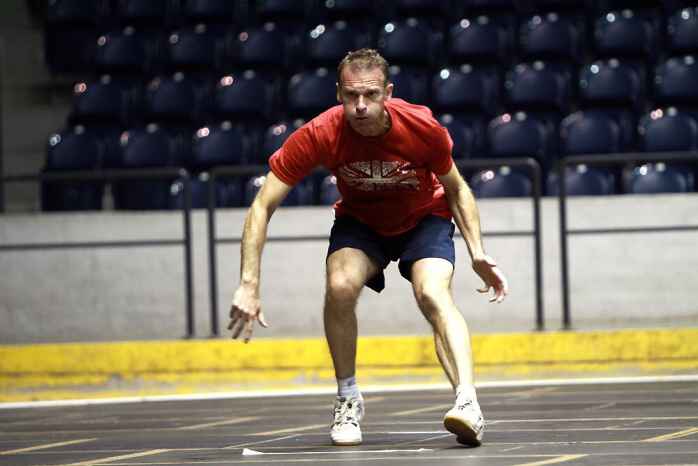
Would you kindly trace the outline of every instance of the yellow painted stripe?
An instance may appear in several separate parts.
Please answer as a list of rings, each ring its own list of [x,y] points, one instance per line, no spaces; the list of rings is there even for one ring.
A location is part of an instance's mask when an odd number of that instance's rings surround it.
[[[564,455],[552,458],[545,460],[515,465],[516,466],[540,466],[565,462],[575,460],[584,457],[589,456],[586,454],[574,454],[570,455]]]
[[[226,425],[232,425],[251,421],[259,419],[259,417],[252,416],[250,417],[243,417],[224,420],[213,422],[199,424],[180,427],[176,428],[176,430],[195,430]]]
[[[57,466],[98,466],[98,465],[111,463],[122,460],[141,457],[155,455],[171,451],[170,449],[156,449],[152,450],[130,454],[101,458],[75,463],[71,463]]]
[[[698,427],[694,427],[686,429],[680,431],[650,438],[644,440],[642,441],[649,442],[659,442],[668,440],[672,440],[682,438],[698,433]]]
[[[36,446],[17,449],[4,451],[0,452],[0,455],[10,455],[28,452],[47,449],[89,442],[96,440],[95,438],[88,438],[86,439],[79,439],[68,441],[54,443],[48,444],[36,445]]]

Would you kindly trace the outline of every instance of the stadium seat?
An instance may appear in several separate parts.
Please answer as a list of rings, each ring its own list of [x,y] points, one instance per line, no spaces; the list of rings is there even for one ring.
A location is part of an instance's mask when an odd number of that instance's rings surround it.
[[[101,165],[104,150],[98,136],[80,124],[72,128],[50,136],[47,147],[46,162],[43,169],[43,173],[79,170],[94,170]],[[41,185],[41,209],[46,211],[85,210],[101,210],[104,182],[49,182],[43,181]]]
[[[667,49],[672,54],[683,54],[698,53],[698,7],[684,8],[671,15],[668,20],[667,33]]]
[[[319,8],[321,17],[331,20],[341,20],[368,19],[375,15],[374,2],[371,0],[335,0],[320,2]]]
[[[550,151],[553,133],[550,125],[539,119],[522,112],[518,112],[512,115],[508,113],[498,116],[489,123],[487,137],[490,156],[498,158],[519,157],[533,157],[546,166]]]
[[[238,74],[224,76],[219,79],[214,92],[213,110],[218,118],[238,120],[249,119],[268,121],[271,117],[275,108],[275,93],[273,85],[261,77],[254,71],[248,70]]]
[[[153,46],[149,44],[144,36],[137,33],[134,27],[128,26],[121,31],[110,33],[100,36],[97,40],[97,46],[95,60],[95,64],[97,71],[102,73],[136,75],[143,72],[150,67],[150,60],[153,54]]]
[[[579,84],[580,94],[580,100],[587,106],[619,106],[640,108],[644,95],[644,81],[639,73],[632,67],[620,62],[616,59],[594,61],[591,65],[584,66],[581,71]]]
[[[429,92],[429,77],[426,71],[408,68],[394,65],[389,66],[389,80],[394,84],[393,93],[393,97],[401,98],[411,103],[422,105],[427,105],[430,103]]]
[[[281,205],[284,206],[290,206],[311,205],[313,200],[313,193],[311,180],[304,180],[294,186]],[[250,205],[266,180],[266,176],[260,175],[249,179],[245,186],[244,198],[244,202],[246,206]]]
[[[256,68],[271,69],[275,71],[281,70],[287,63],[287,45],[288,41],[285,33],[274,22],[268,22],[259,27],[252,27],[238,33],[236,40],[233,41],[232,52],[232,57],[235,67],[242,69]]]
[[[220,56],[222,48],[222,38],[209,31],[205,24],[199,24],[190,29],[181,29],[170,34],[167,41],[166,50],[166,65],[170,70],[191,71],[209,71],[217,68],[220,60]]]
[[[64,24],[68,25],[81,24],[95,24],[99,16],[102,12],[102,2],[91,0],[52,0],[47,2],[46,17],[47,24]]]
[[[566,189],[567,195],[576,196],[605,195],[611,195],[615,193],[615,178],[613,173],[609,170],[601,168],[589,167],[583,164],[572,166],[567,166],[565,175]],[[557,171],[549,173],[547,184],[547,194],[555,196],[559,194],[559,183]]]
[[[345,21],[337,21],[330,24],[320,24],[314,27],[306,36],[307,40],[305,59],[308,65],[312,67],[326,66],[333,67],[337,65],[342,58],[346,55],[348,51],[359,49],[370,45],[370,36],[367,31],[362,31],[355,27],[353,27]]]
[[[617,153],[623,151],[622,142],[622,134],[618,123],[608,115],[603,112],[593,110],[576,112],[564,118],[560,125],[561,155],[584,154],[594,154]]]
[[[152,168],[165,167],[177,165],[175,141],[167,131],[155,124],[150,124],[143,128],[135,128],[125,131],[120,138],[121,153],[120,168]],[[113,186],[114,208],[119,209],[137,210],[164,209],[169,208],[170,187],[173,180],[152,179],[154,180],[132,180],[115,182]]]
[[[447,113],[440,116],[438,120],[448,131],[453,141],[453,145],[452,154],[455,159],[464,159],[469,158],[482,157],[482,151],[484,144],[484,123],[482,118],[476,117],[465,118],[452,115]]]
[[[641,119],[638,126],[638,132],[640,139],[640,146],[643,151],[648,152],[693,151],[698,150],[698,125],[695,119],[685,113],[679,112],[673,107],[661,109],[655,109]]]
[[[633,11],[633,10],[610,11],[600,16],[596,21],[594,33],[596,51],[599,56],[608,57],[621,57],[652,58],[656,52],[656,35],[652,23]]]
[[[242,184],[239,180],[227,181],[217,179],[215,183],[215,207],[238,207],[242,206]],[[206,173],[202,173],[198,176],[192,178],[190,187],[191,191],[191,207],[195,209],[208,208],[209,175]],[[170,196],[168,206],[171,209],[179,209],[183,208],[184,202],[184,184],[180,179],[173,182],[170,188]]]
[[[182,11],[189,22],[200,22],[208,24],[217,23],[229,24],[235,22],[235,17],[239,12],[236,11],[236,6],[243,2],[236,2],[228,0],[183,0]]]
[[[476,197],[483,198],[518,197],[530,196],[532,192],[532,183],[530,179],[518,171],[514,170],[507,166],[504,166],[494,170],[484,170],[471,177],[470,184]]]
[[[440,36],[425,23],[415,18],[407,18],[409,19],[389,22],[384,25],[379,32],[378,41],[378,48],[383,57],[392,65],[407,65],[425,67],[437,62],[442,42]]]
[[[194,81],[181,72],[177,72],[170,76],[156,77],[148,84],[145,99],[145,119],[158,122],[189,124],[198,120],[205,107],[205,93],[198,87]]]
[[[670,58],[660,65],[655,72],[655,102],[664,105],[675,105],[679,107],[685,106],[689,107],[698,105],[698,73],[698,66],[696,59],[692,54],[687,56]]]
[[[418,17],[422,18],[431,17],[433,18],[446,17],[451,13],[450,9],[452,5],[451,5],[449,0],[394,0],[395,13],[400,17]]]
[[[581,58],[582,35],[575,24],[568,18],[562,17],[559,13],[552,12],[544,14],[538,14],[531,17],[520,27],[519,40],[522,57],[527,60],[566,61],[578,62]]]
[[[323,179],[320,186],[319,203],[322,205],[332,205],[340,199],[341,195],[338,190],[337,185],[337,178],[333,175],[326,175]]]
[[[499,83],[496,74],[478,70],[469,65],[463,65],[458,68],[445,68],[438,72],[432,79],[432,103],[434,110],[441,112],[461,113],[465,112],[480,113],[491,116],[495,113],[498,100]]]
[[[461,19],[458,23],[449,28],[449,45],[448,56],[449,62],[454,64],[469,63],[499,63],[508,61],[511,48],[511,34],[503,25],[486,16],[476,16],[478,17]]]
[[[306,71],[295,75],[289,80],[288,89],[288,111],[290,115],[309,119],[314,117],[331,107],[338,104],[336,97],[336,79],[333,73],[329,72],[326,68],[320,68],[310,71]]]
[[[471,12],[479,14],[510,14],[518,10],[518,0],[467,0],[462,3],[466,13],[470,13]]]
[[[627,192],[637,194],[673,193],[692,192],[695,187],[693,174],[687,170],[679,167],[672,167],[662,163],[645,164],[635,168],[632,173],[626,187]]]
[[[247,162],[248,144],[244,135],[240,129],[235,127],[229,122],[222,122],[222,124],[205,126],[197,130],[194,136],[192,155],[192,159],[190,165],[193,170],[205,170],[217,166],[242,164]]]
[[[68,119],[73,124],[102,124],[109,123],[117,125],[126,123],[130,103],[132,103],[131,90],[128,84],[114,79],[109,75],[103,75],[98,80],[86,82],[79,82],[73,85],[73,103],[71,112]]]
[[[508,73],[505,85],[508,101],[512,108],[519,110],[551,112],[565,112],[569,106],[570,89],[568,77],[563,73],[556,70],[543,62],[537,61],[535,62],[518,64]]]
[[[253,2],[253,14],[257,22],[270,21],[277,21],[281,22],[297,20],[302,20],[309,12],[309,5],[307,1],[301,0],[258,0]]]
[[[297,120],[292,123],[286,122],[285,121],[274,124],[267,129],[263,138],[261,150],[254,163],[266,163],[269,157],[280,148],[289,136],[304,123],[304,120]]]
[[[163,22],[167,23],[171,10],[172,2],[169,0],[118,0],[113,3],[112,12],[118,18],[120,22],[129,25],[142,25],[146,27],[150,26],[154,27],[163,25]]]

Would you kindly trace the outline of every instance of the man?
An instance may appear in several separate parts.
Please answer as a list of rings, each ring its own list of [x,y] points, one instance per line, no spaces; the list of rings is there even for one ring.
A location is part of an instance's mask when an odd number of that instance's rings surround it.
[[[247,343],[251,337],[255,321],[268,326],[260,307],[259,286],[261,256],[268,223],[273,213],[293,186],[318,166],[324,166],[336,175],[341,198],[335,206],[336,215],[326,261],[326,294],[324,306],[324,327],[338,383],[331,437],[334,445],[358,445],[362,440],[359,422],[363,415],[363,400],[355,378],[357,327],[355,307],[364,284],[380,293],[384,285],[383,269],[393,260],[398,260],[400,273],[411,282],[418,306],[433,328],[437,356],[456,393],[455,405],[444,417],[444,426],[456,435],[460,443],[477,447],[481,441],[484,423],[473,384],[472,359],[467,325],[453,302],[451,283],[454,270],[453,218],[466,242],[474,270],[484,282],[481,294],[494,289],[490,302],[501,302],[508,291],[506,279],[493,260],[484,253],[480,234],[479,215],[473,195],[453,163],[451,154],[452,142],[448,132],[433,117],[429,109],[392,98],[393,84],[388,81],[388,64],[375,50],[363,49],[348,53],[338,66],[337,99],[341,104],[326,111],[296,131],[270,159],[271,171],[249,210],[245,223],[241,251],[241,282],[233,297],[229,328],[234,339],[241,335]]]

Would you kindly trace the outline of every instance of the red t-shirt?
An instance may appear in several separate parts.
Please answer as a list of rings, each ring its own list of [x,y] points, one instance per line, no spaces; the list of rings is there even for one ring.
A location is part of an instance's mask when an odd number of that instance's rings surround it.
[[[316,117],[294,132],[269,160],[272,172],[287,185],[295,185],[318,166],[323,166],[336,176],[341,199],[335,204],[336,216],[351,215],[380,234],[387,236],[400,234],[414,227],[421,219],[430,214],[452,218],[443,187],[435,175],[444,175],[451,169],[453,162],[451,151],[453,143],[446,129],[436,121],[427,107],[415,105],[394,97],[385,103],[391,117],[392,127],[386,134],[375,137],[361,136],[346,122],[342,105],[335,106]]]

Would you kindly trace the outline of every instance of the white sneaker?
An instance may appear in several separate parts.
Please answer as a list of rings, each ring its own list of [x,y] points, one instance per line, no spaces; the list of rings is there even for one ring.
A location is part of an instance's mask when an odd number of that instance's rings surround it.
[[[334,410],[334,420],[330,434],[332,443],[339,446],[358,445],[362,443],[362,437],[359,422],[362,418],[364,413],[363,404],[363,399],[360,397],[348,398],[338,396],[335,401]]]
[[[480,446],[484,431],[485,424],[480,407],[475,397],[466,391],[464,391],[457,396],[455,405],[445,414],[443,422],[446,429],[457,436],[457,441],[462,444],[472,446]]]

